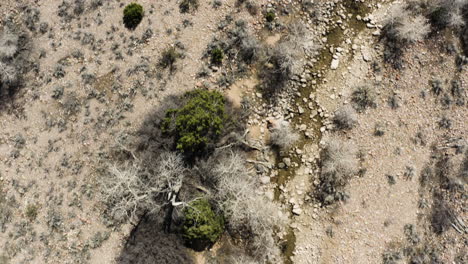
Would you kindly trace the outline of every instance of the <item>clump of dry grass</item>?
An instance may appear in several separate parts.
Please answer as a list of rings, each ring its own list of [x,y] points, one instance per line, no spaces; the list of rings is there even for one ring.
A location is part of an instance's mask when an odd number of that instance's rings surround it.
[[[344,141],[337,137],[331,137],[325,140],[326,144],[321,154],[321,166],[320,181],[321,179],[319,198],[326,204],[332,203],[333,201],[342,199],[344,197],[341,193],[342,188],[346,185],[350,177],[358,172],[359,164],[357,158],[357,150],[355,146],[349,142]]]
[[[338,129],[350,129],[354,127],[357,123],[357,114],[353,107],[349,105],[345,105],[340,108],[336,111],[334,115],[333,120],[335,124]]]
[[[279,147],[281,149],[286,150],[292,147],[299,139],[299,134],[294,131],[291,127],[289,123],[285,121],[281,121],[277,126],[272,128],[271,130],[270,139],[270,143],[275,146]]]

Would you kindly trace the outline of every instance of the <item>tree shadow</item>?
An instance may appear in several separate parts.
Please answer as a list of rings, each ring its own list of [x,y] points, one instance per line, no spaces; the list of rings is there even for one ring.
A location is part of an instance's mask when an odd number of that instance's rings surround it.
[[[115,263],[122,264],[163,264],[184,263],[188,264],[195,263],[188,249],[183,245],[183,241],[174,234],[163,232],[160,221],[150,217],[144,217],[132,231],[124,247],[117,258]]]

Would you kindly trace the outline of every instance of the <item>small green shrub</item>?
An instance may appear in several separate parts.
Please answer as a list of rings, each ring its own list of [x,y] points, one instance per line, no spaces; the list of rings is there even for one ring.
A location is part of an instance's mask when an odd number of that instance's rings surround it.
[[[124,25],[129,29],[135,29],[142,20],[144,13],[143,7],[140,5],[136,3],[131,3],[125,7],[123,12],[124,14],[124,19],[123,17]]]
[[[265,14],[265,18],[267,22],[272,22],[275,18],[276,16],[274,12],[273,11],[269,11]]]
[[[220,136],[227,118],[225,111],[225,98],[219,92],[199,89],[188,92],[184,96],[187,101],[184,106],[178,109],[170,109],[166,112],[166,116],[162,123],[162,130],[165,135],[175,135],[175,141],[176,149],[189,156],[203,153],[207,144],[215,141]]]
[[[197,10],[199,5],[198,0],[183,0],[180,4],[179,6],[181,14],[182,13],[186,13],[191,12]]]
[[[25,212],[25,216],[31,221],[35,220],[37,216],[39,207],[36,205],[30,204],[26,207]]]
[[[190,205],[184,211],[183,229],[182,230],[184,239],[185,239],[188,245],[198,250],[202,250],[208,246],[214,244],[224,231],[224,217],[216,214],[207,199],[201,199],[190,203]]]
[[[178,53],[175,47],[170,47],[172,48],[166,49],[167,50],[163,51],[162,56],[159,62],[159,65],[163,68],[165,69],[168,68],[172,71],[175,70],[175,64],[176,60],[182,56],[180,53]]]
[[[211,50],[211,62],[214,64],[221,64],[224,57],[224,55],[223,51],[219,48],[215,48]]]

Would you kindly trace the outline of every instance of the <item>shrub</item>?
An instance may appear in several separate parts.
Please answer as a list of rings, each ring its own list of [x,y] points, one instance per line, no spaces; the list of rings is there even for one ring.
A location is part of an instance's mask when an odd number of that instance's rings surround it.
[[[352,94],[351,99],[354,104],[356,109],[359,111],[364,111],[366,108],[371,107],[376,107],[374,91],[369,87],[367,86],[361,86],[356,89]]]
[[[337,110],[335,113],[333,120],[335,124],[338,129],[350,129],[354,127],[357,123],[357,115],[355,109],[348,105],[345,105]]]
[[[267,22],[272,22],[275,18],[276,16],[274,12],[273,11],[269,11],[265,14],[265,18]]]
[[[162,56],[159,62],[159,65],[163,68],[165,69],[168,68],[171,70],[169,71],[173,71],[177,68],[175,68],[175,64],[176,60],[182,56],[180,53],[178,53],[175,47],[170,47],[172,48],[166,49],[167,50],[163,51]]]
[[[393,6],[387,15],[382,32],[382,37],[385,41],[384,59],[388,62],[391,62],[395,68],[401,68],[401,56],[405,47],[409,44],[416,41],[423,40],[426,35],[430,32],[430,27],[426,18],[421,15],[413,16],[406,5],[397,4]]]
[[[213,187],[214,192],[213,194],[218,208],[222,209],[226,220],[226,226],[229,233],[234,237],[239,237],[248,243],[249,253],[257,260],[262,263],[267,259],[269,263],[279,263],[280,257],[280,251],[277,243],[274,238],[274,230],[278,232],[282,232],[288,224],[288,219],[287,215],[282,213],[276,203],[265,198],[264,195],[257,193],[259,181],[258,177],[253,177],[250,170],[246,165],[246,157],[237,151],[227,150],[218,152],[207,160],[200,163],[198,168],[206,181]]]
[[[220,237],[224,230],[224,221],[223,216],[216,214],[207,199],[200,199],[192,202],[186,208],[184,212],[183,229],[182,227],[183,236],[189,246],[193,247],[194,249],[201,250],[214,243]]]
[[[321,181],[319,198],[326,203],[331,203],[336,200],[339,200],[343,198],[339,192],[347,183],[351,176],[357,173],[358,169],[358,161],[356,155],[357,152],[354,146],[349,143],[337,138],[329,138],[324,149],[323,149],[321,157],[321,168],[320,179]]]
[[[251,1],[247,1],[245,5],[246,8],[250,15],[254,16],[258,14],[258,9],[259,9],[258,5],[254,3]]]
[[[180,4],[179,6],[181,14],[182,13],[186,13],[191,12],[197,10],[199,5],[198,0],[183,0]]]
[[[219,48],[215,48],[211,50],[211,62],[214,64],[221,64],[224,56],[223,51]]]
[[[401,41],[411,43],[418,41],[423,40],[426,35],[430,32],[430,27],[427,21],[424,17],[420,15],[421,16],[412,17],[408,16],[403,18],[400,22],[399,26],[396,27],[396,38]]]
[[[19,40],[18,36],[7,31],[4,31],[0,36],[0,59],[11,59],[17,53],[18,49],[18,40]]]
[[[451,225],[452,221],[451,216],[452,214],[449,208],[439,195],[436,195],[433,207],[432,207],[430,219],[432,228],[435,233],[440,235],[441,234],[447,230]]]
[[[275,98],[270,95],[277,93],[282,90],[293,75],[296,61],[293,55],[292,48],[289,42],[287,43],[282,43],[276,47],[271,49],[267,50],[267,55],[265,59],[262,63],[262,67],[260,72],[260,76],[264,81],[264,85],[263,92],[267,94],[269,98]]]
[[[227,118],[225,112],[225,99],[219,92],[199,89],[186,93],[184,97],[187,101],[184,106],[178,109],[170,109],[166,112],[166,116],[162,123],[162,129],[164,134],[169,135],[174,134],[176,149],[189,156],[203,153],[207,144],[215,141],[220,136]]]
[[[299,140],[299,135],[295,132],[292,129],[289,123],[285,121],[280,121],[279,124],[271,129],[270,139],[270,143],[275,146],[279,147],[280,149],[287,150]]]
[[[125,7],[123,12],[124,14],[124,19],[123,17],[124,25],[129,29],[135,29],[142,20],[144,13],[143,7],[140,5],[136,3],[131,3]]]

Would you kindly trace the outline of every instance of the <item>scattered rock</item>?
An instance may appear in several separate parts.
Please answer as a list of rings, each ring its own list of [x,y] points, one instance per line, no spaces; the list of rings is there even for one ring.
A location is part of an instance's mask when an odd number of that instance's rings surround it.
[[[333,59],[331,63],[331,67],[330,65],[331,70],[336,70],[338,68],[339,64],[339,59]]]

